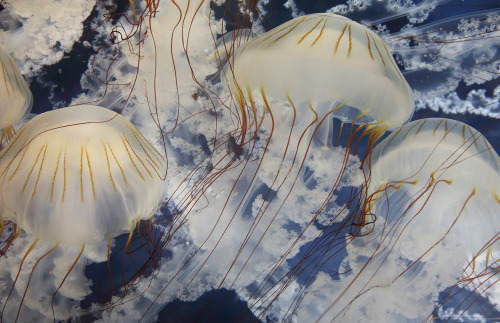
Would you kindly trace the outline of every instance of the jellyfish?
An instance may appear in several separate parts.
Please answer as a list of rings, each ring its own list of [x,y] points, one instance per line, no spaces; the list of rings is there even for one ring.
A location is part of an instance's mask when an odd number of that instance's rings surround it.
[[[13,125],[25,117],[30,112],[32,105],[32,95],[28,85],[15,64],[13,60],[3,47],[0,46],[0,63],[2,70],[2,81],[0,87],[0,101],[2,102],[0,106],[0,113],[1,117],[0,122],[0,129],[2,129],[2,134],[0,140],[0,147],[6,142],[11,139],[14,134],[14,130]]]
[[[14,243],[21,230],[35,238],[22,257],[15,279],[2,296],[2,314],[4,319],[29,320],[30,315],[18,317],[23,304],[29,308],[38,302],[42,303],[42,311],[46,314],[52,310],[55,319],[68,317],[64,309],[54,314],[54,299],[81,256],[92,261],[108,260],[113,238],[123,233],[129,233],[128,245],[134,229],[141,220],[151,218],[163,199],[165,160],[131,123],[119,114],[104,108],[88,105],[64,108],[40,114],[24,125],[0,155],[1,181],[0,215],[2,231],[8,237],[2,241],[2,256]],[[41,260],[60,248],[79,250],[65,276],[43,277],[39,279],[53,280],[53,285],[38,293],[28,286],[32,278],[40,275],[41,268],[36,268]],[[26,259],[39,243],[54,246],[48,252],[38,256],[35,265]],[[26,276],[26,266],[31,269],[28,280],[18,279],[21,272]],[[59,254],[54,263],[62,262],[65,257]],[[8,233],[5,223],[12,223]],[[62,292],[68,297],[76,296]],[[66,252],[69,257],[73,252]]]
[[[332,299],[315,305],[307,295],[297,317],[305,319],[324,305],[327,310],[317,317],[326,321],[335,320],[362,321],[366,319],[395,321],[412,320],[424,321],[437,315],[444,303],[453,301],[458,320],[479,295],[487,296],[498,278],[498,252],[500,233],[500,224],[497,218],[500,202],[498,198],[498,178],[500,174],[500,158],[486,139],[476,130],[463,123],[450,119],[434,118],[415,121],[400,127],[376,146],[371,157],[371,165],[364,168],[368,178],[363,211],[370,224],[364,227],[362,235],[353,239],[347,250],[348,255],[343,263],[344,269],[351,272],[335,281],[321,274],[311,287],[313,291],[319,284],[326,284],[331,290]],[[462,285],[466,291],[463,297],[451,287]],[[439,292],[446,289],[446,295],[438,302]]]

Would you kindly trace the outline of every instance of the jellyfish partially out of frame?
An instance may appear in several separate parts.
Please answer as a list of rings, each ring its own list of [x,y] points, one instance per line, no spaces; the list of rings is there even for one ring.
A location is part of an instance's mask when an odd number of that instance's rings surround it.
[[[32,95],[28,85],[13,60],[1,45],[0,47],[0,66],[1,70],[0,79],[0,128],[2,132],[0,140],[0,148],[7,141],[11,139],[14,134],[14,130],[13,125],[19,121],[30,112],[32,105]]]
[[[444,304],[450,303],[452,308],[459,304],[456,312],[447,314],[461,320],[465,308],[469,308],[480,296],[487,297],[495,289],[494,285],[500,277],[498,273],[498,258],[500,250],[500,221],[498,214],[500,207],[500,159],[488,141],[476,130],[458,121],[437,118],[418,120],[400,127],[376,146],[371,157],[371,165],[365,165],[367,181],[363,210],[366,224],[361,235],[353,239],[347,247],[348,254],[340,270],[347,273],[336,280],[320,275],[312,286],[311,291],[323,284],[330,287],[332,299],[315,305],[312,297],[307,296],[298,311],[300,319],[306,320],[313,312],[325,321],[338,320],[354,321],[375,320],[387,320],[391,321],[414,320],[423,321],[438,316]],[[439,293],[444,290],[446,295],[438,301]],[[393,304],[389,307],[381,303]]]
[[[24,125],[0,154],[0,218],[3,237],[1,256],[10,248],[25,249],[17,273],[10,285],[6,281],[2,295],[2,319],[10,321],[15,319],[30,320],[30,308],[45,312],[45,316],[60,319],[68,318],[71,313],[57,304],[70,302],[61,295],[77,300],[83,296],[86,285],[63,287],[66,280],[86,281],[78,276],[67,278],[80,260],[80,271],[85,265],[86,259],[97,261],[109,260],[113,238],[123,233],[129,233],[128,246],[134,229],[140,220],[152,218],[163,197],[164,185],[165,160],[129,121],[112,111],[96,106],[77,106],[50,111],[37,116]],[[22,230],[35,238],[30,246],[16,246],[16,238]],[[8,257],[1,257],[0,261],[8,262]],[[57,300],[59,291],[63,300]],[[49,250],[39,253],[49,245]]]

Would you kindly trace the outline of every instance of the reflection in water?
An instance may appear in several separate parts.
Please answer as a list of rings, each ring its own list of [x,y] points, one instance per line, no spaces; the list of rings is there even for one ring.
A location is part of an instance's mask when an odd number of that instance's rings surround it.
[[[50,92],[40,102],[49,98],[56,107],[82,103],[92,103],[121,112],[168,160],[166,206],[157,213],[151,229],[153,249],[161,251],[162,257],[135,279],[126,278],[150,257],[137,232],[129,251],[122,249],[128,239],[116,240],[109,262],[116,294],[109,300],[109,281],[100,292],[99,281],[108,275],[107,265],[78,263],[56,298],[56,317],[91,315],[106,320],[154,320],[162,306],[177,299],[191,301],[214,289],[234,290],[260,320],[306,318],[327,320],[349,318],[390,320],[425,319],[431,315],[465,319],[475,316],[496,317],[496,252],[484,241],[478,250],[461,251],[451,247],[450,236],[429,237],[427,247],[404,249],[404,260],[391,241],[399,236],[423,237],[401,223],[385,224],[384,207],[399,214],[411,208],[416,219],[429,217],[424,206],[405,207],[409,198],[393,185],[373,195],[369,173],[361,170],[377,166],[369,157],[377,137],[374,126],[353,126],[330,117],[316,121],[312,109],[294,109],[294,101],[272,96],[237,101],[226,89],[229,74],[224,72],[224,64],[234,64],[238,48],[265,31],[312,9],[341,14],[371,27],[385,41],[413,91],[417,108],[428,114],[432,111],[484,115],[490,122],[498,115],[498,8],[469,6],[457,7],[453,1],[426,0],[418,3],[386,1],[346,2],[313,9],[305,6],[303,1],[273,2],[227,2],[185,1],[172,2],[134,1],[135,15],[128,3],[97,3],[94,9],[83,1],[71,9],[61,8],[48,0],[44,6],[55,18],[47,22],[29,1],[3,5],[0,38],[34,88],[42,81]],[[20,320],[54,316],[50,308],[40,308],[32,291],[43,291],[48,279],[43,272],[62,278],[75,258],[71,250],[61,249],[55,256],[42,259],[44,271],[36,269],[21,308]],[[10,285],[33,238],[23,231],[0,259],[2,284]],[[92,52],[78,85],[65,86],[54,81],[83,66],[64,68],[65,59]],[[396,190],[394,197],[378,212],[385,191]],[[6,304],[20,308],[23,289]],[[499,230],[492,224],[489,238],[492,245]],[[32,267],[21,266],[21,277],[28,278]],[[379,277],[390,263],[402,266]],[[469,206],[468,191],[456,205]],[[298,78],[297,73],[282,71],[284,79]],[[32,263],[48,250],[34,250]],[[60,74],[46,65],[59,61]],[[484,214],[494,213],[499,205],[494,203]],[[497,150],[498,137],[487,138]],[[360,85],[344,76],[351,88]],[[322,106],[323,112],[332,107],[337,102]],[[433,192],[448,184],[439,182]],[[77,51],[68,53],[74,41]],[[200,316],[211,311],[203,307]],[[370,195],[373,206],[365,201]],[[477,153],[490,154],[488,149]]]

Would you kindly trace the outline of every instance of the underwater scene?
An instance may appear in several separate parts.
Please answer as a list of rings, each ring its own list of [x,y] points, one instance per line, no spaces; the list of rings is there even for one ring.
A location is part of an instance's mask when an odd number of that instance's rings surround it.
[[[70,0],[0,0],[0,204],[0,322],[66,321],[79,322],[493,322],[500,321],[500,154],[500,6],[496,0]]]

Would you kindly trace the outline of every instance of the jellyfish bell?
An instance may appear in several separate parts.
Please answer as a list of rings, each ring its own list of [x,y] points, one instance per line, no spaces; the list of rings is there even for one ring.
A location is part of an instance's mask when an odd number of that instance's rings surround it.
[[[369,120],[388,129],[392,129],[406,122],[413,114],[413,94],[384,42],[371,30],[345,17],[331,14],[312,14],[296,18],[254,39],[237,49],[224,70],[228,88],[242,106],[243,98],[249,102],[256,96],[272,97],[287,100],[287,95],[293,103],[312,102],[314,109],[318,103],[329,102],[329,108],[335,110],[332,114],[343,121],[350,122],[365,123]],[[351,106],[350,110],[339,105]],[[331,108],[334,103],[338,103],[336,107]]]
[[[129,233],[129,240],[139,221],[151,218],[162,201],[166,186],[164,180],[166,161],[129,121],[119,114],[104,108],[88,105],[71,107],[50,111],[37,116],[24,125],[0,154],[0,216],[3,230],[5,222],[13,223],[27,234],[36,238],[30,248],[24,252],[17,276],[21,272],[24,261],[39,241],[56,247],[49,252],[62,248],[71,248],[79,250],[71,268],[66,268],[69,274],[80,257],[100,262],[108,260],[113,238],[123,233]],[[3,244],[11,245],[17,237],[18,233],[9,235]],[[9,293],[3,300],[4,309],[16,284],[16,278]],[[23,304],[22,299],[18,305],[20,309]],[[33,266],[32,272],[37,272]]]
[[[11,57],[1,45],[0,48],[0,65],[2,74],[0,85],[0,128],[2,131],[0,146],[12,137],[14,132],[13,125],[22,119],[30,112],[32,105],[32,95],[28,85]]]
[[[94,241],[105,241],[124,232],[130,232],[138,221],[151,216],[161,201],[164,183],[162,177],[165,165],[164,159],[142,136],[128,120],[107,109],[94,106],[78,106],[47,112],[36,117],[20,130],[19,134],[5,149],[0,156],[2,180],[0,212],[3,220],[11,220],[27,231],[47,241],[78,245]]]
[[[416,200],[411,205],[412,210],[424,209],[429,210],[411,220],[413,224],[420,223],[423,227],[430,220],[423,215],[432,216],[432,222],[446,228],[452,228],[451,233],[458,236],[471,255],[478,252],[493,237],[498,234],[500,227],[493,215],[500,205],[498,197],[500,193],[500,159],[488,141],[476,130],[467,125],[457,121],[436,118],[418,120],[405,125],[395,131],[375,148],[371,157],[371,165],[364,167],[368,177],[366,212],[373,212],[373,205],[381,205],[393,199],[391,194],[407,196],[407,201]],[[385,218],[388,223],[401,220],[397,217],[387,218],[383,212],[374,212]],[[476,236],[469,230],[472,226],[481,228]],[[427,231],[427,237],[437,226],[431,226]],[[394,215],[391,211],[392,205],[389,210],[389,214]]]

